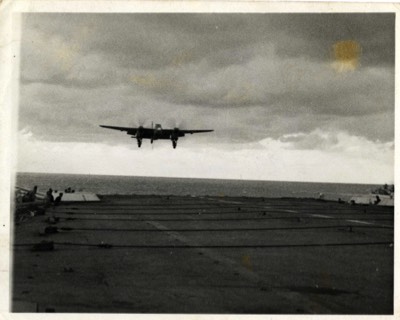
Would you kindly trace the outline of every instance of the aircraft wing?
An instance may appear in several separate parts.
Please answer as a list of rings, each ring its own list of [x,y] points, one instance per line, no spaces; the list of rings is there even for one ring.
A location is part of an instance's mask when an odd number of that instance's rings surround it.
[[[141,128],[125,127],[112,126],[104,125],[100,125],[100,127],[116,130],[122,131],[126,131],[128,135],[136,136],[136,135],[139,129],[140,131],[142,139],[143,138],[151,138],[153,135],[154,130],[153,129],[140,127]]]
[[[212,132],[215,130],[180,130],[180,132],[193,134],[194,133],[201,133],[208,132]]]
[[[100,125],[100,127],[111,129],[122,131],[135,131],[136,133],[137,129],[137,128],[126,127],[110,126],[104,125]]]

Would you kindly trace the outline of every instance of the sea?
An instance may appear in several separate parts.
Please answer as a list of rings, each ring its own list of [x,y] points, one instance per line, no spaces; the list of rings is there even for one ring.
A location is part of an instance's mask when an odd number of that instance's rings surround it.
[[[190,196],[215,196],[280,198],[284,197],[305,198],[318,198],[322,195],[326,200],[336,200],[340,198],[347,201],[353,196],[358,195],[369,194],[372,190],[377,189],[380,185],[358,184],[302,182],[278,181],[231,180],[221,179],[174,178],[156,177],[102,175],[31,173],[23,172],[16,175],[15,185],[22,188],[31,189],[36,185],[39,192],[45,193],[50,187],[54,190],[62,191],[69,187],[77,192],[89,192],[101,195],[167,195]]]

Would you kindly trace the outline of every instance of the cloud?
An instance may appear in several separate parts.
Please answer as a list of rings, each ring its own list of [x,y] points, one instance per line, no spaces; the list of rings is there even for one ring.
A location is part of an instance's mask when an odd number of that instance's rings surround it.
[[[125,153],[137,161],[147,161],[148,166],[138,173],[125,164],[115,168],[103,164],[111,173],[123,168],[133,174],[161,174],[166,169],[155,170],[152,158],[132,150],[135,141],[120,132],[99,128],[99,124],[123,126],[150,126],[151,122],[160,123],[166,128],[178,126],[184,129],[214,129],[213,134],[195,135],[179,140],[192,151],[174,159],[167,172],[194,174],[197,169],[185,165],[182,161],[191,162],[195,148],[209,150],[213,165],[227,168],[226,175],[247,170],[245,176],[258,176],[250,163],[245,167],[228,161],[234,156],[248,164],[248,150],[254,150],[259,167],[265,162],[286,178],[284,166],[293,166],[297,170],[291,170],[294,178],[305,179],[311,175],[308,163],[322,166],[331,159],[341,167],[348,166],[348,177],[364,179],[361,175],[349,173],[351,165],[358,172],[357,161],[386,170],[393,164],[385,148],[394,142],[394,14],[78,14],[24,13],[22,30],[19,129],[32,132],[34,145],[52,157],[65,148],[84,155],[88,149],[99,157],[102,152],[116,156],[107,159],[111,163],[119,163],[118,153]],[[347,72],[338,72],[334,50],[338,43],[352,43],[357,49],[357,60]],[[382,159],[366,160],[359,157],[380,150],[385,155]],[[92,168],[90,157],[78,156],[82,163],[79,167]],[[162,158],[170,158],[169,142],[164,154],[158,148],[153,152]],[[73,171],[78,169],[68,163],[60,166]],[[208,168],[209,174],[219,175],[218,169]],[[333,179],[333,175],[325,177],[323,169],[318,169],[322,178]],[[270,153],[276,143],[277,160]],[[305,158],[300,164],[289,159]],[[267,169],[268,175],[275,176],[274,171]]]
[[[56,172],[128,175],[183,177],[238,179],[341,182],[382,183],[393,180],[393,144],[374,142],[342,132],[336,134],[317,131],[310,135],[299,134],[288,138],[284,141],[268,138],[252,144],[239,144],[234,148],[226,148],[226,144],[211,146],[201,143],[195,147],[187,141],[181,141],[177,149],[173,150],[168,141],[157,141],[153,148],[148,144],[144,144],[141,149],[119,145],[110,145],[99,143],[66,143],[40,142],[31,132],[22,131],[19,135],[19,171]],[[315,140],[317,135],[322,142],[317,150],[303,147],[306,140]]]
[[[320,126],[322,119],[327,126],[344,126],[340,121],[351,117],[369,122],[367,126],[374,126],[374,118],[367,115],[376,115],[382,124],[384,119],[392,119],[394,111],[394,83],[392,70],[372,68],[364,68],[348,74],[337,74],[328,63],[318,63],[297,59],[281,60],[271,48],[267,56],[256,56],[243,65],[235,65],[210,71],[206,65],[189,65],[184,68],[171,67],[159,72],[143,72],[114,69],[99,55],[87,57],[73,67],[67,78],[69,83],[91,83],[80,87],[52,83],[24,83],[21,88],[21,124],[37,121],[33,130],[38,133],[47,127],[48,139],[52,139],[61,128],[65,129],[65,137],[70,133],[70,139],[80,141],[79,136],[73,134],[76,128],[91,128],[93,124],[108,123],[125,126],[135,124],[126,122],[128,118],[143,118],[163,123],[170,118],[181,118],[184,113],[190,121],[196,118],[195,125],[218,128],[218,137],[224,139],[229,137],[250,141],[272,135],[277,136],[305,129],[304,124],[311,131]],[[377,130],[372,134],[383,140],[393,140],[393,122],[383,126],[392,130]],[[360,134],[368,134],[363,126],[348,127],[348,131]],[[114,79],[115,83],[104,84]],[[281,123],[280,131],[276,124]],[[284,123],[293,123],[289,127]],[[95,86],[102,81],[102,86]]]
[[[302,133],[284,135],[283,137],[279,140],[283,142],[290,143],[290,147],[294,149],[301,150],[314,150],[312,149],[325,150],[330,149],[339,144],[338,136],[330,132],[326,133],[321,132],[321,130],[317,130],[308,134]]]
[[[368,157],[372,156],[383,161],[386,155],[394,152],[394,142],[388,142],[372,141],[360,136],[355,136],[343,131],[324,131],[320,129],[317,129],[309,133],[302,133],[290,134],[282,136],[279,141],[283,142],[285,147],[294,150],[316,150],[325,151],[331,153],[346,155],[355,159],[360,158]],[[381,155],[385,155],[384,157],[380,158]]]
[[[177,13],[147,14],[99,14],[37,13],[24,15],[24,28],[43,34],[52,35],[55,29],[63,40],[80,47],[83,53],[98,51],[105,52],[109,57],[125,66],[147,69],[155,69],[166,65],[183,52],[190,53],[186,58],[187,63],[218,56],[220,52],[225,53],[215,60],[217,67],[224,63],[236,63],[243,59],[243,55],[236,55],[237,50],[267,43],[274,43],[279,55],[286,57],[299,57],[323,60],[330,58],[332,46],[336,41],[353,40],[358,41],[363,49],[362,63],[370,65],[394,64],[394,27],[395,15],[390,13],[332,14],[181,14]],[[232,52],[231,59],[226,59],[225,52]]]

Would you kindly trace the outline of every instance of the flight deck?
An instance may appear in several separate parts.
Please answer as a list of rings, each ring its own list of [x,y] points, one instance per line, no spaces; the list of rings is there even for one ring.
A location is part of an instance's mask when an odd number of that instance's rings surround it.
[[[13,248],[12,312],[165,313],[248,314],[393,314],[394,216],[394,208],[370,205],[355,205],[310,199],[280,199],[231,197],[149,196],[101,196],[101,202],[62,203],[58,206],[47,209],[45,215],[34,216],[16,223]]]

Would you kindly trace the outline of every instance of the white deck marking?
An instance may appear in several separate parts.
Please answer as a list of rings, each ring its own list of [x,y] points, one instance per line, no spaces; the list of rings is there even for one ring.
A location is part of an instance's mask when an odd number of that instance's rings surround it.
[[[332,219],[333,217],[332,216],[317,214],[311,214],[312,216],[325,218],[328,219]]]
[[[349,222],[362,224],[378,226],[385,227],[392,227],[389,225],[381,224],[369,222],[362,221],[358,220],[346,219],[343,221]],[[334,217],[326,215],[318,214],[310,214],[311,216],[320,217],[328,219],[333,219]],[[291,211],[289,210],[284,210],[289,212]],[[296,212],[295,210],[294,212]]]
[[[374,223],[372,223],[356,220],[347,220],[345,221],[351,222],[363,224],[374,225]]]
[[[356,220],[347,220],[345,221],[352,222],[362,224],[372,225],[384,227],[392,227],[391,225],[381,224],[374,223],[362,221]]]
[[[217,201],[219,202],[233,204],[243,204],[243,202],[232,201],[222,200],[218,199]]]

